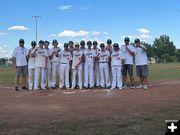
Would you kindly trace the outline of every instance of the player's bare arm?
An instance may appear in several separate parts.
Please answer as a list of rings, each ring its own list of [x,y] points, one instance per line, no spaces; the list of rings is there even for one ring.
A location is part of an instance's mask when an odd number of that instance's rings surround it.
[[[125,48],[129,53],[130,55],[134,56],[135,54],[135,52],[131,51],[126,45]]]

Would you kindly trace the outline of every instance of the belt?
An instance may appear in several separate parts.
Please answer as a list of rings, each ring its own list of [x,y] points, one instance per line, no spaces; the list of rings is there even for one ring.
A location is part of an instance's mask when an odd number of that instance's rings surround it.
[[[101,63],[108,63],[106,62],[98,62]]]
[[[68,64],[66,63],[62,63],[62,62],[59,64]]]

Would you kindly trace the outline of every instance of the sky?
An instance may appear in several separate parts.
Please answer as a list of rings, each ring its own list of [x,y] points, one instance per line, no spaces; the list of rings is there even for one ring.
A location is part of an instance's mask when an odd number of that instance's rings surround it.
[[[30,48],[30,44],[32,40],[36,40],[36,30],[35,19],[31,16],[41,16],[38,20],[38,40],[47,40],[52,43],[52,39],[57,39],[60,46],[69,41],[79,42],[81,40],[95,40],[99,42],[106,42],[110,38],[115,43],[123,44],[124,37],[129,36],[132,43],[136,37],[141,39],[139,40],[152,44],[155,38],[159,38],[159,36],[165,34],[170,36],[170,40],[174,42],[176,48],[180,48],[180,0],[109,0],[1,0],[0,9],[1,9],[0,16],[0,57],[11,57],[13,49],[18,46],[18,42],[21,37],[25,40],[25,47]]]

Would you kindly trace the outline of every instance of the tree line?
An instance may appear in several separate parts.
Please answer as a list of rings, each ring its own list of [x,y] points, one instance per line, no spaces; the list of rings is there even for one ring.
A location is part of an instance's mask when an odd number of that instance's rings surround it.
[[[165,63],[176,62],[180,62],[180,49],[177,49],[173,42],[174,41],[170,41],[170,37],[166,35],[162,35],[158,38],[154,38],[156,39],[154,40],[152,45],[145,42],[143,42],[141,43],[147,47],[147,51],[148,59],[153,58],[151,57],[155,58],[156,62],[159,63]]]

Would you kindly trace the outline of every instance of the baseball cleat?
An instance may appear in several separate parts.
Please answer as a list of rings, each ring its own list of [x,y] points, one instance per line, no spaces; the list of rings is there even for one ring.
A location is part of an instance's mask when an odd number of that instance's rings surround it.
[[[147,85],[144,85],[144,90],[148,90]]]
[[[136,87],[138,89],[143,88],[143,87],[140,83],[140,85]]]

